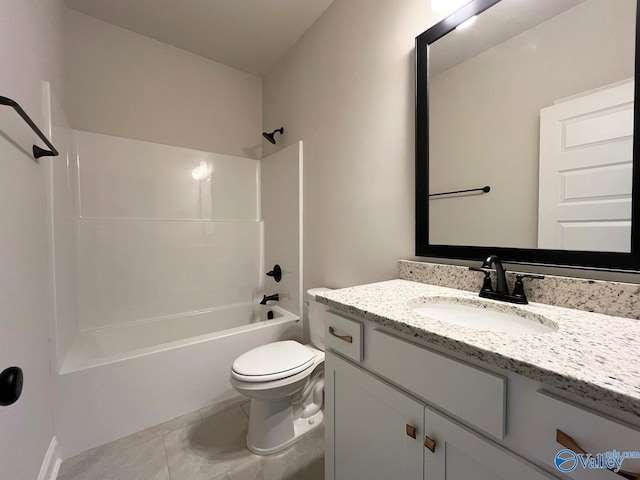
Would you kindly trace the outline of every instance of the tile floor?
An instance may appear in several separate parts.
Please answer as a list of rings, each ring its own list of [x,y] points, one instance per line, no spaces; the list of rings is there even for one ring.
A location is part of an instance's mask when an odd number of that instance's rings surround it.
[[[57,480],[272,480],[322,480],[324,476],[324,426],[320,428],[281,453],[265,457],[252,454],[244,445],[247,432],[249,403],[235,401],[205,408],[80,454],[63,462]]]

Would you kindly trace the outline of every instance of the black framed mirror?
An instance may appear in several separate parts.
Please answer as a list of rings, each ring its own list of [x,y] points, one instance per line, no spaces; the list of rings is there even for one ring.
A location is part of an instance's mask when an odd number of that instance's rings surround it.
[[[416,256],[479,260],[496,253],[504,262],[640,272],[640,142],[636,133],[640,122],[638,102],[633,102],[639,79],[637,10],[640,0],[538,0],[526,3],[520,0],[474,0],[416,37]]]

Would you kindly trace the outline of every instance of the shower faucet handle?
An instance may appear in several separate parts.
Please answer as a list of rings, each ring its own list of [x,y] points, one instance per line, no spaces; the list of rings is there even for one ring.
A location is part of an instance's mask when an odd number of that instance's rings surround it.
[[[268,276],[273,277],[276,282],[280,282],[280,281],[282,277],[282,272],[281,267],[278,264],[274,265],[273,270],[270,271],[265,274]]]
[[[23,372],[21,368],[14,366],[4,369],[0,375],[0,406],[9,406],[16,402],[21,396],[23,388]]]

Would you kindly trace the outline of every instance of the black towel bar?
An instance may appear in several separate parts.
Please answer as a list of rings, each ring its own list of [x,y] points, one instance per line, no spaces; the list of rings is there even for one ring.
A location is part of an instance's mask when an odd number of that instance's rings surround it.
[[[12,107],[30,127],[46,145],[50,150],[46,150],[34,144],[33,147],[33,154],[36,159],[45,156],[58,156],[59,152],[55,148],[19,104],[13,100],[4,96],[0,96],[0,105],[4,105]]]
[[[491,188],[490,186],[484,186],[484,187],[469,189],[453,191],[430,194],[429,193],[429,197],[432,197],[446,195],[457,194],[461,193],[478,192],[486,193],[490,192]]]

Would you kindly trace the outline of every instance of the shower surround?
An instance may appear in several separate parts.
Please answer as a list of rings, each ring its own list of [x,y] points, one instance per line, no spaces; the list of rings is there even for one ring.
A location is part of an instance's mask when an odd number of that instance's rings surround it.
[[[58,368],[56,410],[59,428],[58,439],[65,457],[236,395],[228,381],[230,362],[247,349],[275,340],[301,336],[300,234],[299,180],[302,146],[300,142],[262,161],[114,137],[81,131],[66,132],[71,146],[67,164],[52,165],[51,191],[56,319],[55,359]],[[283,247],[289,258],[278,259],[286,273],[281,286],[264,277],[265,259],[271,262]],[[277,225],[291,232],[280,232],[277,239],[265,240],[265,218],[279,219],[281,213],[294,225]],[[259,297],[280,288],[285,309],[257,306]],[[285,213],[275,198],[291,178]],[[261,170],[266,171],[267,183],[261,187]],[[267,310],[274,310],[274,320],[267,320]]]

